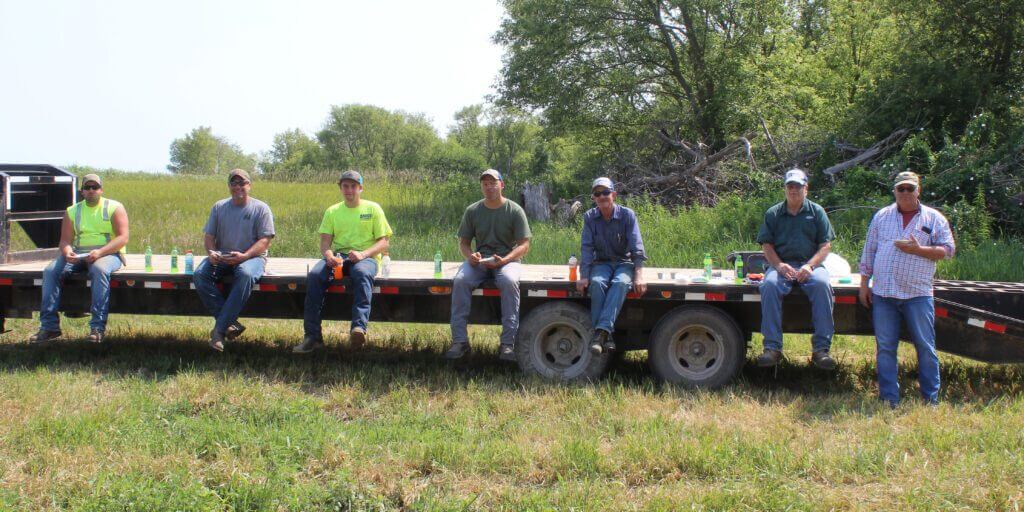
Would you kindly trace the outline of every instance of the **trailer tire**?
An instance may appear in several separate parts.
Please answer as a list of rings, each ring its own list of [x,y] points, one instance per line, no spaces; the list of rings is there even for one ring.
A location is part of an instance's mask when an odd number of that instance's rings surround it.
[[[723,311],[714,307],[693,305],[675,308],[664,316],[657,324],[652,332],[648,360],[653,373],[661,381],[689,388],[713,389],[721,387],[732,381],[746,361],[746,344],[741,330],[732,317]]]
[[[595,381],[605,373],[610,359],[608,354],[594,355],[589,351],[589,342],[593,332],[589,310],[578,304],[566,301],[556,301],[538,306],[527,315],[520,327],[515,345],[515,351],[518,363],[523,372],[561,381]]]

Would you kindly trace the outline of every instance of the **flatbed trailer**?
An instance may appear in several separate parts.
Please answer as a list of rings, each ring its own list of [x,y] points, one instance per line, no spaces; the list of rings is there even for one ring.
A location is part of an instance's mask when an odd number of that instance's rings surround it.
[[[630,292],[617,321],[614,336],[621,350],[647,350],[651,369],[658,379],[687,386],[713,388],[729,383],[744,364],[751,335],[760,329],[760,298],[757,283],[734,283],[731,270],[713,282],[681,284],[678,278],[699,275],[699,269],[647,268],[648,289],[642,297]],[[588,298],[577,293],[564,265],[525,265],[521,280],[521,327],[516,342],[516,360],[523,371],[558,380],[590,380],[600,378],[609,364],[609,354],[592,355],[587,348],[592,333]],[[936,325],[939,350],[993,363],[1024,363],[1024,321],[1016,318],[1024,308],[1024,284],[957,281],[936,282]],[[371,321],[430,323],[449,323],[452,280],[461,262],[443,262],[441,278],[433,277],[433,262],[394,261],[388,278],[377,276],[373,291]],[[112,275],[110,308],[112,313],[199,316],[207,314],[197,296],[189,274],[169,272],[170,256],[154,255],[154,272],[144,272],[143,255],[128,255],[128,264]],[[266,275],[260,280],[243,312],[242,317],[302,319],[307,272],[319,260],[296,258],[269,258]],[[30,318],[39,308],[43,271],[49,260],[0,265],[0,308],[3,318]],[[834,319],[837,334],[871,335],[870,311],[856,303],[860,276],[854,275],[849,284],[832,279],[835,297]],[[783,331],[793,333],[813,333],[809,301],[797,290],[783,301]],[[474,292],[470,323],[501,324],[499,293],[493,283],[486,283]],[[61,308],[66,314],[79,315],[89,311],[89,281],[79,274],[66,282]],[[349,320],[351,304],[347,277],[330,288],[323,314],[325,320]]]
[[[642,296],[628,295],[617,321],[614,336],[620,350],[646,350],[652,371],[659,380],[694,387],[714,388],[730,382],[744,364],[749,341],[760,328],[760,298],[757,283],[734,283],[732,271],[722,271],[723,278],[706,284],[684,283],[678,278],[699,275],[696,269],[647,268],[648,291]],[[42,164],[0,164],[0,329],[6,318],[29,318],[39,309],[43,270],[55,256],[64,210],[77,200],[76,175],[60,168]],[[587,348],[592,334],[588,298],[577,293],[564,265],[525,265],[521,279],[521,321],[515,349],[518,364],[525,372],[560,380],[587,380],[600,378],[609,365],[609,354],[592,355]],[[935,287],[937,349],[991,363],[1024,363],[1024,284],[937,280]],[[441,278],[433,276],[433,262],[400,262],[392,262],[390,276],[376,278],[372,303],[371,321],[449,323],[451,282],[461,262],[444,262]],[[169,255],[154,256],[154,272],[144,272],[143,255],[129,255],[127,265],[112,275],[110,309],[113,313],[167,315],[207,315],[187,274],[169,272]],[[307,272],[317,259],[269,258],[267,269],[242,313],[242,317],[302,319]],[[834,317],[836,334],[872,334],[870,311],[857,304],[859,276],[854,275],[848,284],[833,280],[835,300]],[[793,333],[812,333],[810,303],[798,289],[783,301],[783,331]],[[500,324],[500,295],[493,283],[486,283],[474,292],[470,323]],[[89,311],[89,283],[84,276],[74,276],[65,284],[61,307],[65,314],[80,315]],[[347,278],[330,288],[322,318],[329,320],[349,320],[352,295],[345,293]],[[10,225],[19,222],[37,249],[12,252]]]

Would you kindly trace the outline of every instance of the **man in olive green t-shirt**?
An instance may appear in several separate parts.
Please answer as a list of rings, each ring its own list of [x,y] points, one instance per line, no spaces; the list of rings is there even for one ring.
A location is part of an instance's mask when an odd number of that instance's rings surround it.
[[[343,275],[350,276],[353,298],[350,340],[353,346],[361,346],[365,341],[367,325],[370,314],[373,283],[380,263],[380,255],[389,245],[388,239],[393,233],[382,209],[377,203],[361,199],[363,179],[358,172],[351,170],[341,174],[338,183],[345,200],[328,208],[319,227],[320,239],[320,250],[323,257],[308,273],[304,315],[304,342],[292,350],[297,353],[307,353],[324,347],[321,325],[321,315],[327,289],[334,279],[334,267],[342,266]]]
[[[487,279],[495,279],[501,296],[502,328],[500,339],[499,357],[503,360],[515,360],[513,346],[519,323],[519,306],[520,302],[519,281],[521,270],[521,258],[528,252],[531,234],[527,218],[524,211],[519,205],[503,196],[504,183],[501,173],[490,168],[481,174],[480,183],[484,199],[467,207],[458,230],[459,248],[465,260],[453,280],[450,324],[453,343],[444,356],[449,359],[459,359],[469,352],[467,327],[472,291]],[[476,252],[471,249],[473,240],[476,240]]]

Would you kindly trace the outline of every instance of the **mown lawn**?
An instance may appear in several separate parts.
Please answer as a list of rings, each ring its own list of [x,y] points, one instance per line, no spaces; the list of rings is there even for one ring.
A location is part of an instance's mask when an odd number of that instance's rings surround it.
[[[300,321],[248,320],[245,338],[220,355],[207,349],[208,318],[112,316],[106,342],[98,347],[75,339],[32,348],[23,342],[38,327],[34,320],[9,320],[0,342],[0,509],[143,510],[782,510],[876,509],[1018,510],[1024,500],[1024,366],[983,364],[943,355],[943,404],[928,408],[916,399],[916,362],[911,347],[901,348],[903,405],[894,412],[876,402],[872,338],[839,336],[833,345],[841,370],[827,375],[808,366],[808,336],[786,337],[787,361],[774,373],[748,365],[734,384],[715,392],[692,392],[654,384],[642,353],[629,354],[599,383],[566,386],[523,376],[516,367],[496,360],[497,328],[472,327],[475,351],[468,361],[450,365],[440,357],[448,342],[447,325],[373,324],[368,345],[356,351],[348,347],[344,323],[327,323],[328,352],[314,357],[295,357],[288,350],[302,338]],[[108,194],[128,204],[135,253],[146,239],[158,252],[198,245],[199,230],[211,202],[227,193],[223,184],[196,180],[125,178],[108,183]],[[694,265],[705,249],[718,254],[750,246],[760,205],[737,201],[717,209],[672,214],[648,205],[638,205],[653,258],[660,265]],[[384,204],[397,231],[392,253],[396,259],[429,259],[438,247],[454,258],[453,225],[475,190],[456,184],[432,192],[421,186],[398,183],[367,189],[367,196]],[[268,199],[279,221],[275,255],[306,256],[314,252],[314,232],[323,208],[339,199],[333,185],[257,183],[253,195]],[[942,268],[951,277],[1020,280],[1024,252],[1018,242],[1004,241],[968,252]],[[532,263],[560,263],[578,242],[578,228],[537,225]],[[860,217],[837,220],[842,254],[856,260]],[[85,336],[88,319],[64,320],[64,332]]]

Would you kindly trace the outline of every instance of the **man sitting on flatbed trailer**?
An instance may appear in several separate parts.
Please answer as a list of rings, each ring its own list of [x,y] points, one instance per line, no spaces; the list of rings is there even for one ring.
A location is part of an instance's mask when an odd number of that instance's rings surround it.
[[[757,238],[771,267],[766,273],[760,288],[764,352],[756,359],[760,367],[774,367],[780,362],[782,355],[782,298],[791,292],[794,286],[800,286],[811,302],[814,331],[812,338],[812,363],[821,369],[833,370],[836,364],[829,354],[834,329],[833,316],[833,295],[828,272],[821,264],[828,254],[835,235],[827,215],[821,206],[807,199],[808,179],[803,170],[793,169],[785,174],[786,200],[768,208]]]
[[[322,312],[328,288],[337,276],[349,275],[352,298],[351,319],[349,339],[352,346],[358,347],[364,344],[370,315],[374,280],[381,262],[381,253],[389,247],[389,238],[393,232],[380,205],[375,202],[362,199],[363,179],[359,172],[350,169],[339,176],[338,184],[344,200],[326,209],[319,229],[320,239],[320,249],[323,259],[316,263],[307,276],[307,287],[304,308],[304,341],[293,349],[293,353],[308,353],[325,347],[322,335]]]
[[[643,266],[646,256],[638,221],[634,210],[615,204],[616,193],[613,182],[608,177],[599,177],[592,184],[592,196],[597,206],[587,211],[583,216],[584,222],[581,239],[580,275],[576,285],[580,294],[590,287],[592,325],[594,329],[594,337],[590,342],[591,353],[613,352],[617,348],[612,337],[615,322],[628,292],[633,288],[640,296],[646,291],[646,282],[643,276]]]
[[[124,264],[124,248],[129,238],[129,227],[127,215],[122,203],[103,197],[102,180],[96,173],[83,176],[81,192],[84,200],[68,207],[62,223],[59,247],[60,255],[43,271],[42,298],[40,313],[40,330],[30,338],[30,342],[38,343],[47,341],[61,336],[58,312],[63,281],[71,273],[88,272],[91,283],[91,315],[89,340],[97,343],[103,340],[109,308],[110,275]]]
[[[453,279],[450,323],[452,343],[445,355],[447,359],[460,359],[470,351],[467,327],[470,311],[472,291],[487,279],[494,279],[500,291],[501,301],[502,331],[500,337],[499,358],[508,361],[516,360],[513,347],[519,324],[521,258],[529,251],[531,233],[525,211],[516,203],[503,196],[504,182],[498,170],[488,169],[482,173],[479,180],[484,198],[466,208],[458,230],[459,248],[465,260]],[[471,250],[475,239],[476,251]]]
[[[256,283],[264,274],[268,250],[275,233],[273,214],[267,204],[250,196],[251,180],[248,173],[241,169],[234,169],[229,173],[228,182],[231,197],[218,201],[212,208],[204,230],[204,243],[208,255],[194,272],[193,281],[200,298],[215,320],[210,337],[210,347],[217,351],[223,351],[225,339],[232,340],[246,329],[237,320]],[[231,274],[234,280],[227,299],[215,285],[225,274]]]

